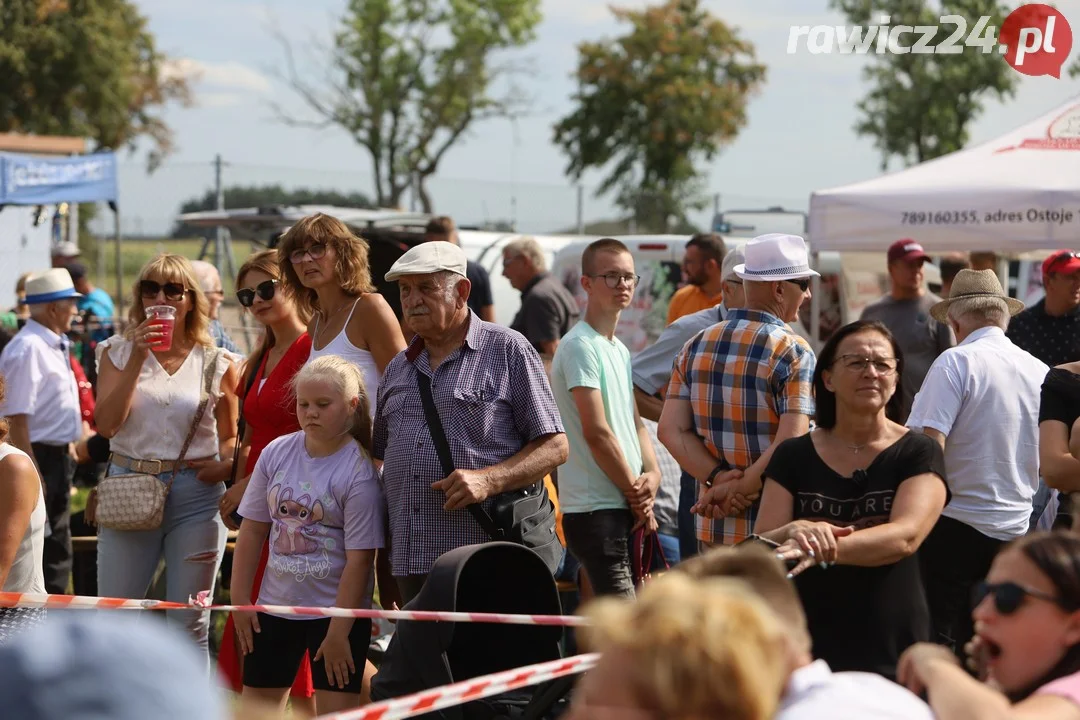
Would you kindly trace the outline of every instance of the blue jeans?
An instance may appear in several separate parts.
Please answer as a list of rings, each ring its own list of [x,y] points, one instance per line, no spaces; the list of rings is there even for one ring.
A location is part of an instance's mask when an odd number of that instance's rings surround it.
[[[669,566],[673,567],[679,563],[681,559],[681,542],[678,536],[662,533],[658,533],[660,544],[664,554],[664,558]]]
[[[223,483],[207,484],[197,481],[195,471],[188,469],[176,473],[166,502],[161,526],[155,530],[129,531],[101,528],[98,532],[98,592],[101,597],[145,598],[160,560],[165,559],[166,600],[184,603],[204,589],[212,592],[225,549],[227,531],[218,514],[218,505],[224,493]],[[208,637],[210,611],[168,611],[167,618],[170,623],[188,631],[206,655],[209,671]],[[108,476],[130,472],[115,465],[109,465]],[[160,476],[164,482],[170,477],[167,473]]]

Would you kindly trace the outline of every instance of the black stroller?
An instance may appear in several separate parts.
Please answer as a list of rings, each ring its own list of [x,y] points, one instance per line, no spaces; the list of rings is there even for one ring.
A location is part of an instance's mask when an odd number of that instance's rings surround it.
[[[399,622],[370,690],[374,701],[390,699],[500,671],[561,658],[561,627],[478,623]],[[434,564],[421,591],[404,609],[412,610],[554,615],[562,614],[556,583],[542,560],[528,548],[504,541],[460,547],[441,556]],[[429,720],[550,720],[564,712],[575,677],[571,677],[420,716]]]

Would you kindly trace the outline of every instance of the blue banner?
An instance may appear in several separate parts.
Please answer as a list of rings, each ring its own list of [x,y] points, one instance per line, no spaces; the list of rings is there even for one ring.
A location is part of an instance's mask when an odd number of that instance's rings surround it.
[[[114,153],[107,152],[89,155],[55,158],[10,154],[0,154],[0,204],[23,205],[48,205],[66,202],[70,203],[114,201],[118,199],[117,165]]]

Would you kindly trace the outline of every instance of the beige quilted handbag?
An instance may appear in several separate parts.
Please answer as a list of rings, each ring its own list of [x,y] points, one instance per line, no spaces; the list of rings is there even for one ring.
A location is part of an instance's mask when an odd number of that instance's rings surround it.
[[[142,473],[127,473],[104,477],[96,487],[96,523],[101,527],[119,530],[149,530],[159,528],[162,522],[165,504],[172,482],[172,476],[167,483],[155,475]],[[175,463],[161,462],[163,466],[172,465],[175,471],[181,470],[184,459],[208,405],[215,368],[220,357],[220,351],[211,351],[207,353],[199,405],[179,457]]]

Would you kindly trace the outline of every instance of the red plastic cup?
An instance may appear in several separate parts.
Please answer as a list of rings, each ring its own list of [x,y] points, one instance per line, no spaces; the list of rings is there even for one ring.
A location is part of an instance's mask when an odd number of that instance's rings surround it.
[[[167,351],[171,349],[174,328],[175,324],[176,308],[168,305],[156,305],[145,308],[145,313],[148,318],[154,318],[159,329],[159,332],[164,332],[164,337],[158,338],[152,345],[153,350],[158,351]]]

